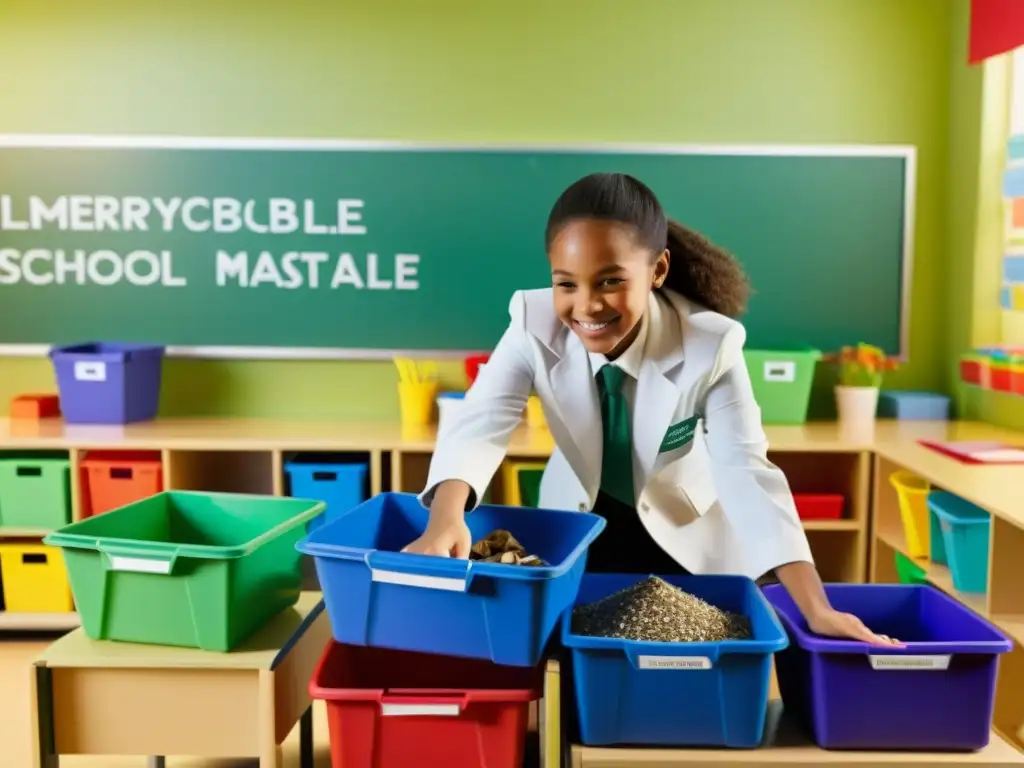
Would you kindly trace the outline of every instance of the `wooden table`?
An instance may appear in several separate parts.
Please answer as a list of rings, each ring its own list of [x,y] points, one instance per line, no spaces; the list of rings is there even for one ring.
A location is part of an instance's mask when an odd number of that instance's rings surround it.
[[[783,713],[781,701],[775,699],[769,706],[766,744],[756,750],[631,748],[599,748],[571,745],[571,763],[565,768],[752,768],[759,765],[784,766],[804,765],[843,768],[903,768],[907,766],[943,766],[962,765],[974,768],[1001,768],[1024,765],[1024,756],[994,733],[988,747],[976,753],[951,753],[828,751],[814,746]]]
[[[312,768],[312,703],[306,688],[315,666],[331,635],[328,619],[319,592],[304,592],[296,606],[283,612],[234,652],[220,653],[183,648],[89,640],[80,629],[68,634],[51,645],[33,664],[31,695],[35,710],[35,768],[56,768],[60,755],[182,755],[225,758],[258,757],[260,768],[280,768],[279,747],[300,720],[302,768]],[[162,765],[163,757],[150,757],[151,765]]]
[[[570,680],[562,677],[560,661],[552,659],[547,662],[544,695],[540,712],[540,768],[683,768],[751,768],[758,765],[785,766],[803,765],[842,768],[902,768],[906,766],[934,766],[963,765],[975,768],[1001,768],[1024,765],[1024,755],[993,732],[989,746],[976,753],[949,753],[833,751],[821,749],[812,743],[784,713],[781,700],[775,699],[769,703],[765,744],[757,749],[687,749],[616,747],[590,747],[566,742],[572,735],[575,714],[567,709],[574,701]]]

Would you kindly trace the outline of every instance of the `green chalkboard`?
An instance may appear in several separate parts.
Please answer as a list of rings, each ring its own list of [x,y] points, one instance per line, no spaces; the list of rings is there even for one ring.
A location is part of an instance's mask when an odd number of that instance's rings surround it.
[[[237,356],[378,357],[394,351],[457,352],[491,349],[507,322],[507,304],[513,290],[550,285],[543,243],[545,219],[556,196],[573,180],[593,171],[614,170],[632,173],[653,187],[670,214],[733,251],[747,267],[756,291],[746,322],[749,347],[775,348],[807,345],[826,350],[858,340],[873,343],[892,353],[903,352],[908,266],[905,242],[913,185],[913,150],[901,147],[731,147],[619,148],[451,147],[335,142],[0,137],[0,353],[33,352],[45,345],[91,340],[148,341],[167,344],[172,353]]]

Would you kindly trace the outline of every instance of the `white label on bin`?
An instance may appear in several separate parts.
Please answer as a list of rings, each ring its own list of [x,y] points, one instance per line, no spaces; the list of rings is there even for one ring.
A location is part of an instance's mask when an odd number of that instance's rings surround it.
[[[769,361],[764,363],[763,372],[763,380],[771,382],[794,382],[796,377],[796,364],[792,361]]]
[[[705,670],[712,669],[713,665],[709,657],[691,656],[655,656],[639,655],[638,660],[639,669],[646,670]]]
[[[950,663],[951,655],[869,655],[869,660],[872,668],[876,670],[909,670],[942,671],[947,670]]]
[[[383,703],[381,711],[382,716],[458,716],[460,712],[459,704],[395,704]]]
[[[110,555],[110,570],[162,574],[169,574],[171,570],[171,560],[159,560],[144,558],[138,558]]]
[[[431,576],[390,571],[371,569],[371,579],[375,582],[443,590],[447,591],[466,592],[466,580],[462,578],[454,578]]]
[[[80,361],[75,363],[74,368],[74,376],[77,381],[86,381],[101,382],[106,381],[106,363],[99,361]]]

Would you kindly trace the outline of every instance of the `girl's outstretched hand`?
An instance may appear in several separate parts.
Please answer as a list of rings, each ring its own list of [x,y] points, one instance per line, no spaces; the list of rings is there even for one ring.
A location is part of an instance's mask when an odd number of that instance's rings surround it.
[[[852,614],[839,612],[830,607],[808,618],[808,627],[816,634],[829,637],[850,639],[877,645],[903,647],[897,639],[882,635],[875,634],[858,618]]]
[[[459,516],[446,519],[436,520],[432,519],[422,535],[403,549],[402,552],[468,559],[472,544],[471,533],[463,518]]]

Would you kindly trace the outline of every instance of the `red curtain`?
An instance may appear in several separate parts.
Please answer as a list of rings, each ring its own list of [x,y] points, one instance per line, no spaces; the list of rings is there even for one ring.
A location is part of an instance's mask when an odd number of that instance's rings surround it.
[[[1024,0],[971,0],[971,12],[969,42],[969,64],[974,64],[1024,45]]]

